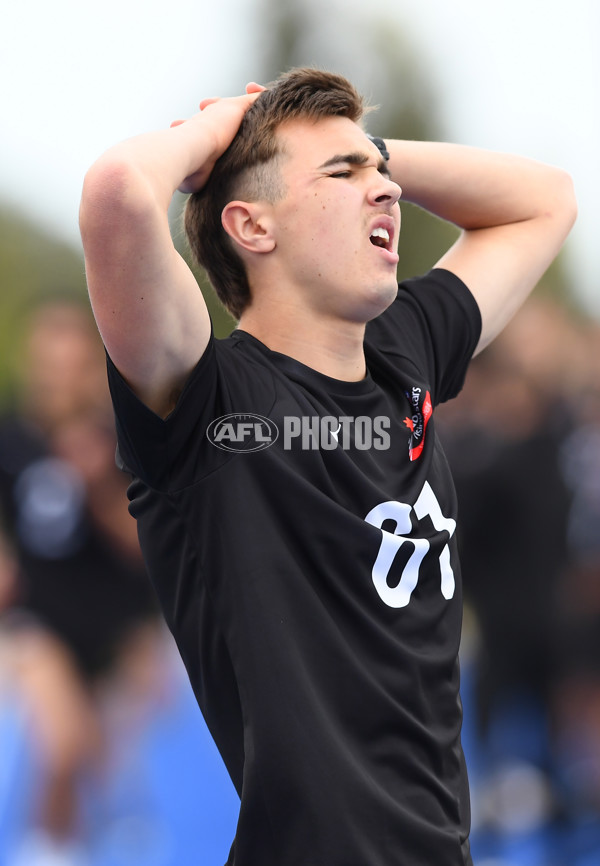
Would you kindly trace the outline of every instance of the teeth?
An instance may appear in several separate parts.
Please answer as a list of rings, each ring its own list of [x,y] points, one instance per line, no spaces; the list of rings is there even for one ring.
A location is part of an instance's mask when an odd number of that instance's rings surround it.
[[[390,239],[389,232],[385,228],[379,227],[374,229],[371,233],[370,237],[378,237],[383,239],[388,243]]]

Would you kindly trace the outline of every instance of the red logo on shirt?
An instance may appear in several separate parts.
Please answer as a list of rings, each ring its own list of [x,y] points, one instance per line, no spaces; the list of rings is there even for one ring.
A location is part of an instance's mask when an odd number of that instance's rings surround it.
[[[406,392],[406,395],[410,402],[412,407],[412,416],[405,418],[404,423],[411,432],[409,443],[409,457],[410,461],[415,461],[420,457],[423,451],[427,426],[433,412],[433,408],[429,391],[425,392],[424,399],[422,389],[418,387],[414,386],[411,392]]]

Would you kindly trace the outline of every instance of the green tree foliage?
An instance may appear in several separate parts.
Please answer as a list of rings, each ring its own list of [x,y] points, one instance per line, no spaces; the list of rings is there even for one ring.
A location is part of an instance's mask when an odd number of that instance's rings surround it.
[[[14,381],[19,360],[24,327],[31,308],[43,300],[56,297],[77,298],[86,303],[85,277],[83,259],[79,251],[50,235],[14,209],[0,206],[0,405],[5,404],[9,397]]]

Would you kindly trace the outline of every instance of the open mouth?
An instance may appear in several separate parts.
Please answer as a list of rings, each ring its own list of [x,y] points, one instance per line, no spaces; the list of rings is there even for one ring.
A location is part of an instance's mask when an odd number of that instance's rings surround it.
[[[398,262],[398,254],[395,249],[395,245],[396,225],[392,217],[383,214],[372,221],[369,236],[369,240],[372,245],[382,251],[381,259],[389,265],[396,265]]]
[[[375,246],[389,250],[391,247],[391,240],[389,231],[382,227],[376,227],[371,233],[369,239],[371,243]]]

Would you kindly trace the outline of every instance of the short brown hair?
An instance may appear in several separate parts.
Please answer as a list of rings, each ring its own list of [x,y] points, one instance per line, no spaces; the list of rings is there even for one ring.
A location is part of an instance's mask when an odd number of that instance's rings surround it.
[[[217,161],[205,186],[198,192],[190,196],[185,209],[185,230],[190,248],[196,260],[205,270],[219,298],[234,317],[239,318],[250,299],[250,289],[244,265],[222,225],[221,216],[225,205],[234,199],[275,201],[284,194],[277,170],[277,158],[283,152],[275,134],[277,127],[285,121],[297,119],[317,119],[332,116],[346,117],[355,122],[359,122],[365,110],[363,99],[348,80],[340,75],[313,68],[294,68],[267,86],[247,112],[231,145]]]

